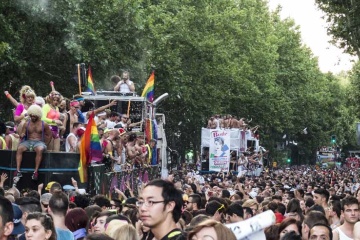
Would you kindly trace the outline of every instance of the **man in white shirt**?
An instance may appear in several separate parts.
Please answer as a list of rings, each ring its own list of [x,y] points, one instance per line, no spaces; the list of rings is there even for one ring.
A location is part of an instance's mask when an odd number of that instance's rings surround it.
[[[84,125],[80,124],[82,123],[76,122],[74,124],[73,122],[72,130],[69,134],[66,139],[65,148],[66,152],[77,152],[78,147],[78,133],[77,135],[78,129]]]
[[[129,72],[125,71],[126,72],[123,72],[121,80],[118,82],[114,88],[114,91],[119,91],[121,93],[126,93],[135,92],[135,87],[134,83],[130,80],[129,76]]]

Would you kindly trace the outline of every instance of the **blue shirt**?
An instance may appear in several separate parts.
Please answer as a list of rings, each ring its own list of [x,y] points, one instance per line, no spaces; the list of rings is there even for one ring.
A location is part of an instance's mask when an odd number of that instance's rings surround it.
[[[58,228],[54,228],[56,229],[57,239],[58,240],[74,240],[74,236],[72,232],[71,231]]]

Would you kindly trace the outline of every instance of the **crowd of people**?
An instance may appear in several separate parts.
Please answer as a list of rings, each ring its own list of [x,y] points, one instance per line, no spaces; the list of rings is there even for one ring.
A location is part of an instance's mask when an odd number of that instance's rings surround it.
[[[50,151],[79,152],[80,140],[85,130],[86,125],[91,114],[93,114],[96,123],[103,155],[103,159],[100,163],[105,163],[108,171],[120,171],[126,168],[140,167],[151,163],[152,152],[157,141],[148,138],[145,143],[144,134],[137,134],[131,130],[135,128],[143,129],[143,121],[133,123],[129,117],[129,113],[121,113],[109,110],[118,103],[115,101],[95,109],[94,103],[90,101],[86,101],[82,95],[75,95],[70,99],[65,97],[56,90],[53,83],[51,82],[51,91],[45,98],[37,96],[34,89],[27,85],[23,86],[19,92],[19,102],[9,92],[5,91],[6,96],[15,107],[13,118],[6,122],[0,122],[0,149],[5,149],[17,151],[16,156],[16,162],[15,183],[23,176],[20,170],[23,152],[28,151],[36,151],[35,168],[31,179],[38,180],[38,170],[42,160],[42,154],[45,150]],[[127,71],[116,84],[115,88],[122,91],[134,91],[133,82],[129,80],[129,76]]]
[[[191,170],[171,172],[167,179],[156,179],[139,186],[139,194],[135,196],[133,191],[127,183],[127,189],[123,192],[116,188],[110,196],[99,195],[88,196],[78,189],[76,180],[72,179],[71,185],[62,186],[56,182],[49,182],[43,190],[43,183],[35,190],[20,190],[6,187],[6,174],[1,174],[0,187],[0,239],[111,239],[121,240],[152,239],[187,239],[191,240],[204,239],[236,239],[235,233],[229,229],[230,224],[236,224],[241,230],[242,222],[257,216],[263,212],[270,211],[274,214],[276,221],[270,226],[262,230],[268,240],[308,240],[318,239],[327,240],[360,239],[360,217],[359,210],[360,196],[359,171],[354,169],[350,171],[317,169],[310,166],[300,166],[289,169],[277,169],[262,172],[260,176],[248,176],[238,177],[231,171],[227,173],[222,172],[203,175]]]

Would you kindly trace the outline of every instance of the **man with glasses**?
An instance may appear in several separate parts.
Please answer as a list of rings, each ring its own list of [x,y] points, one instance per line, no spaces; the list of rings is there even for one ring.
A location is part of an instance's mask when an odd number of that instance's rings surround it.
[[[36,105],[31,105],[28,110],[28,113],[31,119],[27,121],[22,129],[20,136],[24,141],[19,144],[16,154],[16,170],[14,176],[14,184],[16,184],[22,176],[22,173],[20,172],[20,168],[22,160],[22,153],[28,150],[36,152],[35,163],[35,169],[32,178],[35,182],[38,178],[38,170],[40,166],[42,159],[42,154],[47,148],[47,144],[51,141],[52,137],[52,133],[49,127],[49,125],[41,120],[42,115],[42,111],[40,107]]]
[[[163,240],[181,240],[186,239],[184,234],[176,225],[181,216],[183,201],[182,196],[180,191],[176,189],[173,183],[161,179],[157,179],[148,183],[144,188],[136,204],[138,208],[142,224],[150,229],[156,239]]]

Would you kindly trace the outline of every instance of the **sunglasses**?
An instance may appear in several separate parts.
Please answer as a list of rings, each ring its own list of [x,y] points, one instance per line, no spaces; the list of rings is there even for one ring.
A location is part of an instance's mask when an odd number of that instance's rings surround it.
[[[44,208],[48,208],[48,206],[49,204],[40,203],[42,204]]]

